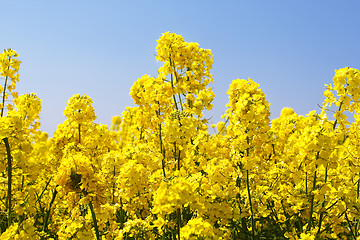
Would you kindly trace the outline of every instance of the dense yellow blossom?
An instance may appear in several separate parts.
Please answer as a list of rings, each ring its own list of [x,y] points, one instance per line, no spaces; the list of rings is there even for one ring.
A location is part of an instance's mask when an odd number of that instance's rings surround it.
[[[104,239],[109,240],[132,239],[334,239],[360,239],[360,128],[360,70],[347,67],[335,71],[333,82],[325,86],[324,99],[320,113],[311,111],[303,117],[290,108],[283,108],[280,117],[270,120],[270,107],[265,94],[253,79],[233,79],[227,92],[229,99],[223,121],[212,125],[214,133],[210,133],[204,111],[212,109],[212,102],[215,96],[209,84],[214,81],[211,72],[213,57],[210,50],[200,48],[199,44],[185,41],[182,36],[167,32],[157,41],[156,58],[160,63],[157,76],[144,75],[135,81],[129,92],[136,106],[126,108],[122,115],[112,117],[111,126],[95,123],[96,116],[90,96],[76,94],[68,100],[64,113],[66,120],[58,126],[52,137],[39,130],[40,122],[41,99],[34,93],[19,95],[15,90],[19,77],[20,62],[16,51],[9,49],[0,54],[0,76],[4,83],[0,88],[1,95],[0,140],[0,239]]]
[[[93,107],[91,105],[93,102],[90,97],[86,95],[82,96],[80,94],[76,94],[69,99],[66,109],[64,110],[64,114],[70,121],[74,121],[80,124],[86,121],[91,121],[96,119],[96,118]]]

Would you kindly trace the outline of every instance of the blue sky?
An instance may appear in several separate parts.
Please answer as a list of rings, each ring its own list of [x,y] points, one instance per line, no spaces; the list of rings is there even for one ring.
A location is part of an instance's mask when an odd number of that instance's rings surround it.
[[[214,56],[213,72],[214,80],[212,87],[216,95],[213,110],[205,115],[211,118],[210,123],[216,123],[225,112],[228,99],[226,92],[232,80],[238,78],[251,78],[257,82],[271,104],[272,119],[278,117],[283,107],[291,107],[299,114],[303,115],[312,110],[319,110],[316,104],[322,104],[323,98],[324,84],[331,83],[335,70],[347,66],[360,69],[360,45],[359,17],[360,1],[354,1],[199,1],[110,1],[81,0],[73,1],[18,1],[0,1],[1,19],[0,49],[13,48],[20,54],[21,66],[21,77],[16,89],[22,94],[35,91],[42,100],[41,129],[52,135],[57,125],[65,120],[63,113],[68,98],[77,93],[89,95],[93,100],[98,123],[110,124],[112,116],[121,114],[127,106],[133,106],[133,102],[129,95],[130,88],[136,79],[146,74],[156,76],[158,65],[155,59],[156,40],[165,32],[169,31],[182,35],[187,42],[199,42],[201,48],[211,49]]]

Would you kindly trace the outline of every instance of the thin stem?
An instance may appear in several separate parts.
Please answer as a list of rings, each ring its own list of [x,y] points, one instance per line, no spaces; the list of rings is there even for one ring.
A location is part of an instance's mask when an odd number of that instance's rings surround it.
[[[219,130],[217,134],[220,134],[226,126],[226,125],[228,122],[230,118],[228,117],[225,122],[221,129]]]
[[[177,217],[177,232],[178,240],[180,240],[180,236],[181,220],[181,210],[182,209],[178,208],[176,213]],[[177,170],[180,171],[180,155],[181,153],[179,149],[178,151],[178,156],[176,156],[177,150],[176,142],[174,142],[174,155],[175,161],[177,157]]]
[[[163,149],[161,130],[161,123],[159,123],[159,135],[160,147],[160,151],[163,157],[162,160],[162,166],[164,178],[166,178],[165,165],[165,150]]]
[[[320,233],[322,222],[324,213],[325,203],[325,198],[322,204],[322,207],[319,219],[318,230],[317,235],[321,234]],[[325,169],[325,177],[324,181],[325,183],[327,182],[328,172],[328,164]]]
[[[335,119],[333,127],[333,130],[335,130],[337,123],[337,119]],[[341,111],[342,106],[343,102],[340,103],[340,104],[337,112]]]
[[[268,199],[266,204],[271,211],[273,216],[272,219],[273,217],[274,222],[279,223],[279,219],[278,218],[276,211],[271,205],[271,204]],[[282,230],[282,226],[279,224],[279,226]],[[271,217],[271,214],[270,215]]]
[[[50,214],[51,208],[55,200],[57,193],[58,193],[56,189],[57,186],[55,186],[55,190],[54,190],[52,198],[50,202],[49,207],[46,214],[44,223],[43,227],[43,231],[47,232],[45,231],[47,231],[47,227]]]
[[[8,172],[8,192],[7,196],[8,210],[8,227],[11,226],[12,220],[12,215],[11,217],[12,211],[12,159],[9,142],[7,137],[3,139],[6,149],[7,154],[8,166],[7,170]]]
[[[177,210],[177,230],[178,240],[180,240],[180,229],[181,225],[180,227],[181,221],[181,211],[179,207]]]
[[[92,218],[94,226],[96,237],[97,240],[100,240],[101,239],[100,236],[97,223],[96,217],[92,203],[92,201],[89,202],[90,211],[91,209]]]
[[[177,228],[178,240],[180,240],[180,236],[181,220],[181,210],[179,207],[177,210],[177,226],[178,224]],[[178,154],[178,160],[177,162],[178,164],[177,168],[180,172],[180,156],[181,152],[179,149]]]
[[[50,177],[51,178],[47,181],[45,186],[41,193],[38,197],[36,201],[34,202],[36,203],[40,200],[42,196],[49,184],[52,178]]]
[[[176,110],[179,110],[177,104],[176,98],[174,94],[173,97],[173,98]],[[173,90],[174,88],[173,80],[173,76],[171,73],[171,83]]]
[[[249,170],[246,170],[246,175],[247,189],[249,201],[250,207],[251,217],[252,233],[252,239],[254,240],[255,238],[255,226],[253,210],[251,198],[251,196],[249,182]]]
[[[360,172],[359,175],[357,185],[357,199],[359,199],[360,185]]]
[[[79,144],[81,144],[81,126],[79,123],[78,128],[78,132],[79,140]]]
[[[5,105],[4,107],[5,101],[6,88],[7,86],[8,76],[6,76],[3,90],[2,102],[1,117],[3,117],[4,111]],[[9,72],[10,66],[10,64],[7,69]],[[11,57],[9,57],[9,62],[11,62]]]
[[[351,222],[348,217],[346,210],[345,212],[345,217],[347,222],[350,229],[350,231],[354,239],[356,239],[356,235],[353,230],[353,228],[351,224]]]
[[[178,149],[175,141],[174,143],[174,160],[178,162],[177,163],[176,169],[179,170],[180,170],[180,165],[181,167],[180,163],[180,161],[181,151],[179,150]]]
[[[173,77],[174,78],[173,74],[170,74],[171,80],[171,84],[173,91],[175,87],[174,86],[174,81]],[[176,110],[180,110],[178,108],[176,98],[174,93],[173,97]],[[170,65],[173,66],[173,64],[171,59],[171,55],[169,55],[169,57]],[[174,67],[174,74],[177,74],[176,73],[176,72]],[[175,78],[176,78],[176,75],[175,76]],[[176,80],[178,79],[175,79]]]
[[[305,192],[307,196],[308,194],[308,182],[307,184],[308,180],[307,182],[308,176],[306,171],[306,175],[305,178],[306,176],[305,181]]]
[[[23,174],[22,176],[21,187],[20,192],[22,192],[24,188],[24,180],[25,176]]]
[[[171,56],[170,59],[170,64],[173,68],[174,72],[175,81],[178,82],[178,79],[176,69],[174,63],[171,59]],[[179,101],[180,106],[182,111],[183,111],[183,108],[181,98],[180,93],[178,93]],[[173,82],[172,85],[173,87]],[[175,99],[175,94],[174,97]]]
[[[359,199],[360,184],[360,172],[359,175],[357,183],[357,199]],[[359,221],[357,220],[355,224],[355,231],[357,234],[358,231]]]
[[[180,106],[182,111],[183,111],[183,106],[181,98],[180,93],[178,93],[179,101]]]
[[[241,180],[239,176],[237,176],[236,183],[236,187],[239,189],[237,194],[236,195],[238,205],[240,214],[240,216],[242,212],[241,203],[241,197],[240,192],[241,184]],[[246,224],[246,219],[247,218],[243,217],[239,220],[241,221],[241,226],[244,232],[248,232],[248,230]]]
[[[162,167],[164,178],[166,178],[165,165],[165,149],[163,149],[162,134],[161,121],[159,124],[159,140],[160,148],[160,152],[162,155]],[[160,104],[161,103],[157,102],[158,106],[158,110],[156,110],[156,114],[159,118],[160,120],[161,109]]]
[[[114,206],[115,202],[115,182],[113,182],[113,184],[112,189],[113,187],[112,192],[112,203]],[[113,178],[115,178],[116,174],[115,167],[114,165]]]
[[[312,192],[311,198],[310,209],[310,213],[308,222],[307,231],[310,231],[312,226],[312,219],[314,204],[314,195]],[[314,191],[316,187],[316,180],[317,176],[317,172],[315,169],[314,175],[313,186],[312,190]]]
[[[8,76],[5,78],[5,81],[3,93],[2,104],[1,113],[1,117],[3,117],[4,110],[5,106],[4,107],[5,101],[5,94]]]

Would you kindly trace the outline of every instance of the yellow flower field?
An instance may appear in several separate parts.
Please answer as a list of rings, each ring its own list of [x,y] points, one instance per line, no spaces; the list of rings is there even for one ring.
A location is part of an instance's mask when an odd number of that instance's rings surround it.
[[[20,61],[16,51],[9,49],[0,54],[1,97],[0,138],[0,239],[80,239],[112,240],[129,239],[356,239],[360,239],[360,74],[359,70],[347,67],[335,71],[333,81],[325,86],[324,99],[319,112],[311,111],[305,116],[297,115],[293,109],[284,108],[279,118],[270,120],[270,109],[265,94],[253,79],[234,79],[228,90],[229,101],[222,121],[210,127],[202,112],[211,109],[215,95],[209,85],[214,80],[211,73],[213,58],[210,50],[200,48],[198,43],[186,42],[179,34],[165,33],[158,39],[156,59],[162,64],[156,76],[144,75],[135,82],[129,92],[136,106],[127,108],[121,115],[113,117],[111,127],[93,122],[96,118],[90,96],[77,94],[69,99],[64,114],[67,119],[59,126],[51,138],[40,130],[39,114],[42,101],[33,93],[19,95],[15,90],[19,80]],[[348,123],[347,116],[353,116],[354,121]],[[210,134],[211,127],[216,130],[216,134]]]

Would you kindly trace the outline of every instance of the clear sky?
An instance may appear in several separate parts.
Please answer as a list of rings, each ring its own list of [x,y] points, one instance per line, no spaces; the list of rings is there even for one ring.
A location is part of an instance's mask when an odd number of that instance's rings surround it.
[[[226,92],[232,80],[238,78],[251,78],[257,82],[271,104],[272,119],[278,117],[283,107],[291,107],[299,114],[303,115],[312,110],[319,110],[317,105],[323,102],[324,83],[331,83],[335,70],[347,66],[360,69],[360,20],[359,15],[360,1],[333,1],[327,0],[305,1],[277,0],[267,1],[202,1],[198,0],[186,1],[159,1],[81,0],[63,1],[17,0],[12,1],[0,0],[1,20],[0,49],[13,48],[19,53],[22,63],[20,72],[21,76],[17,88],[20,94],[35,92],[42,100],[41,129],[52,135],[57,125],[65,120],[63,113],[68,98],[77,93],[89,95],[93,100],[98,122],[110,125],[112,116],[121,114],[127,106],[134,106],[129,94],[130,88],[137,79],[145,74],[156,76],[158,65],[155,59],[156,40],[165,32],[169,31],[182,35],[187,42],[198,42],[202,48],[211,49],[214,56],[213,70],[214,82],[212,86],[216,95],[213,110],[205,115],[212,118],[209,123],[216,123],[225,112],[228,99]]]

